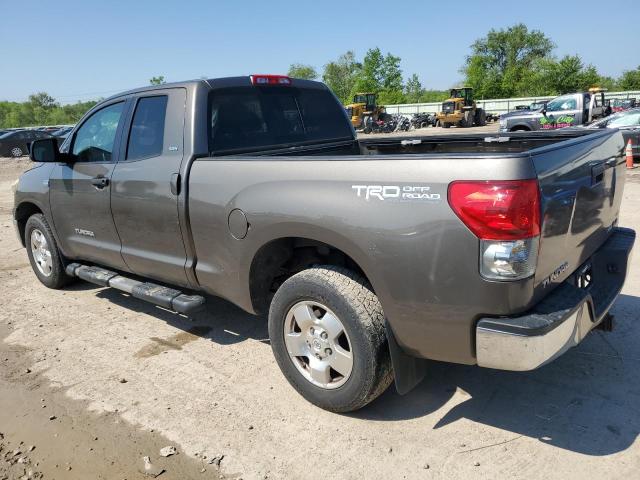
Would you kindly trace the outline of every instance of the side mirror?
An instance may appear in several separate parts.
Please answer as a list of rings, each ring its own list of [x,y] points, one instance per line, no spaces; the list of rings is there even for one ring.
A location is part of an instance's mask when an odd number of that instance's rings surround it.
[[[547,112],[547,111],[546,107],[543,107],[541,111],[542,114],[546,116]]]
[[[35,162],[63,162],[68,161],[69,156],[61,153],[59,151],[57,138],[52,137],[43,139],[36,140],[30,144],[30,159]]]

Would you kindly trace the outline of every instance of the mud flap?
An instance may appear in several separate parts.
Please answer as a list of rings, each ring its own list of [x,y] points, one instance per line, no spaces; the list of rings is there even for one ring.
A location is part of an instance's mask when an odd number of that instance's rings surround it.
[[[426,374],[427,364],[427,360],[411,356],[405,353],[399,345],[387,320],[385,320],[385,328],[388,341],[392,364],[394,371],[396,390],[400,395],[404,395],[408,393],[423,380]]]

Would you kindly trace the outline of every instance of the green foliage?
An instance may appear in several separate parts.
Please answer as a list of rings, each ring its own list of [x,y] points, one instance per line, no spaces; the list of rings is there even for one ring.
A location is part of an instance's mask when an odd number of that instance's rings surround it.
[[[288,72],[289,77],[311,80],[316,80],[319,76],[317,72],[314,67],[310,65],[306,65],[298,63],[295,63],[290,65]]]
[[[364,92],[370,92],[379,93],[379,103],[401,103],[405,101],[403,90],[403,85],[402,72],[400,68],[401,58],[388,53],[384,56],[378,47],[368,50],[364,58],[360,72],[357,76],[351,93]]]
[[[465,66],[461,69],[466,77],[466,83],[474,88],[476,98],[482,98],[511,97],[521,95],[526,90],[528,81],[531,77],[531,72],[537,61],[549,57],[554,47],[553,42],[538,30],[529,31],[525,24],[517,24],[505,30],[490,30],[486,37],[477,40],[471,47],[471,55],[467,57]]]
[[[324,66],[324,71],[322,77],[323,82],[329,87],[344,105],[350,103],[356,80],[362,68],[361,64],[357,62],[353,51],[349,51],[342,55],[335,61],[330,62]]]
[[[441,90],[423,90],[420,97],[420,102],[423,103],[441,102],[449,97],[449,92]]]
[[[579,91],[585,91],[594,86],[604,86],[605,83],[613,88],[615,81],[600,76],[593,65],[584,65],[579,55],[567,55],[559,60],[549,58],[538,61],[532,71],[528,76],[528,82],[525,95],[556,95]]]
[[[585,90],[593,86],[599,86],[613,90],[618,88],[624,90],[640,89],[640,69],[624,72],[619,82],[612,78],[600,75],[594,65],[585,65],[579,55],[567,55],[558,59],[551,54],[554,48],[553,42],[538,30],[529,31],[525,25],[517,24],[505,30],[492,30],[484,37],[476,41],[471,47],[472,51],[461,71],[465,75],[466,83],[475,88],[475,98],[497,98],[529,96],[556,95],[571,92]]]
[[[84,113],[95,105],[98,101],[79,102],[75,104],[61,105],[52,97],[43,91],[30,96],[28,102],[14,102],[0,101],[0,128],[11,128],[32,126],[53,125],[74,124],[81,118]]]
[[[165,77],[163,76],[153,76],[149,81],[150,85],[161,85],[166,84]]]
[[[634,70],[624,71],[619,81],[619,87],[623,90],[640,90],[640,66]]]
[[[423,90],[422,85],[417,75],[418,74],[413,73],[409,78],[406,83],[404,88],[406,100],[409,103],[416,103],[420,102],[421,97]]]

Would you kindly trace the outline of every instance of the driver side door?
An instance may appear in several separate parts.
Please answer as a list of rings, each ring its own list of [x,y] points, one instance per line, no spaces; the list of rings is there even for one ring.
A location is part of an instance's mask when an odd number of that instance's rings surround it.
[[[129,107],[129,101],[121,99],[104,106],[87,117],[73,134],[68,148],[70,156],[69,162],[55,165],[49,179],[50,204],[54,224],[64,255],[70,258],[91,261],[118,269],[128,270],[120,253],[121,243],[111,214],[111,177],[118,158],[123,127]]]

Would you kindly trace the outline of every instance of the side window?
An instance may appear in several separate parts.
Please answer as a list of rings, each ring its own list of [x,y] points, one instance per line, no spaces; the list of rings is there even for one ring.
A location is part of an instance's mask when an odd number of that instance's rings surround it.
[[[154,157],[162,154],[166,112],[168,97],[164,96],[144,97],[139,99],[134,115],[129,136],[126,159],[131,160]]]
[[[114,141],[124,106],[124,101],[104,108],[96,112],[86,121],[82,125],[77,132],[74,139],[72,152],[74,156],[78,157],[78,161],[85,162],[99,161],[100,162],[111,162]]]

